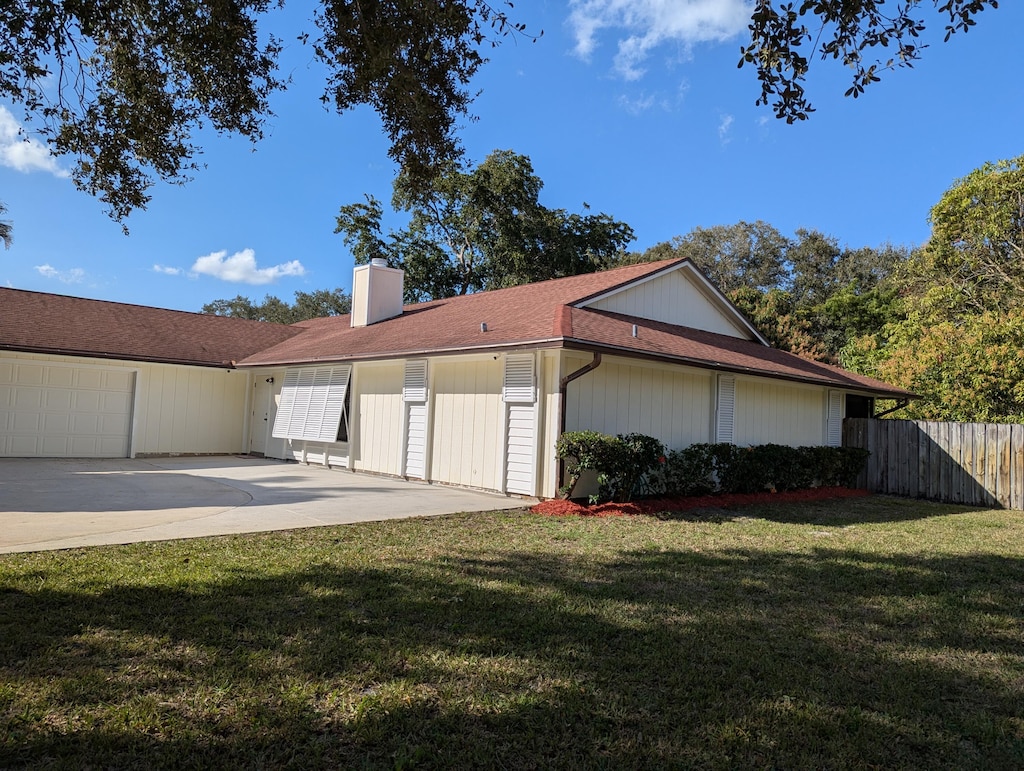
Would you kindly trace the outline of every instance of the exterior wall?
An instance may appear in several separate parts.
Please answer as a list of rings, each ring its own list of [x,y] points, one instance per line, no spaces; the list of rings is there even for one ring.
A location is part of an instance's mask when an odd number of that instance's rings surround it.
[[[649,280],[588,305],[588,307],[689,327],[746,339],[750,339],[749,333],[730,320],[723,312],[688,276],[684,270],[677,270],[665,275]]]
[[[711,429],[713,410],[713,374],[699,370],[606,357],[598,368],[571,383],[568,388],[566,430],[594,430],[611,435],[636,432],[654,436],[673,449],[711,440]],[[590,361],[590,355],[566,354],[563,364],[563,374],[571,373]]]
[[[538,454],[538,496],[553,498],[557,492],[557,482],[558,460],[555,449],[558,436],[560,416],[559,409],[559,380],[565,373],[562,368],[562,357],[558,351],[543,351],[541,357],[539,384],[539,405],[541,409],[540,438]]]
[[[434,481],[493,490],[503,490],[503,478],[505,405],[502,401],[503,362],[501,357],[434,359],[430,360],[432,438],[430,452],[428,479]]]
[[[404,372],[404,361],[381,364],[356,364],[353,378],[352,413],[351,417],[353,448],[353,468],[391,475],[401,475],[403,471],[402,454],[404,445],[403,438],[404,429],[402,392]]]
[[[734,442],[738,447],[770,443],[793,446],[825,444],[825,431],[827,390],[821,387],[808,386],[767,379],[751,379],[737,377],[735,405]]]
[[[140,454],[236,453],[246,450],[249,408],[247,402],[249,379],[245,372],[205,367],[12,352],[3,352],[4,357],[104,368],[127,368],[137,373],[130,452],[133,456]]]

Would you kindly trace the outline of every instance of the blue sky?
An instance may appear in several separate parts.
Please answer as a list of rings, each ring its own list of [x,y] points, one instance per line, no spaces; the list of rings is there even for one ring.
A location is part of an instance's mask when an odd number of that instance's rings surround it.
[[[540,198],[548,206],[580,211],[584,202],[633,226],[638,250],[701,227],[762,219],[790,235],[799,227],[816,228],[853,247],[921,243],[928,238],[927,213],[954,181],[985,162],[1024,154],[1024,86],[1015,57],[1024,23],[1024,4],[1007,2],[982,14],[974,30],[942,44],[941,21],[925,2],[931,46],[913,69],[887,73],[858,100],[843,97],[849,74],[839,64],[814,62],[808,91],[818,111],[804,123],[789,126],[755,103],[759,90],[753,69],[735,67],[747,28],[742,0],[587,0],[517,3],[514,17],[545,33],[538,43],[508,40],[494,51],[472,86],[482,91],[460,133],[470,159],[477,163],[495,148],[527,154],[545,185]],[[13,248],[0,254],[0,285],[195,311],[211,299],[272,294],[291,300],[295,291],[351,286],[352,257],[333,228],[338,208],[370,194],[389,202],[394,169],[376,116],[366,108],[339,116],[321,107],[322,73],[300,43],[286,50],[282,68],[294,78],[291,90],[276,97],[266,139],[255,148],[239,138],[203,136],[205,168],[186,187],[156,185],[149,208],[128,218],[129,237],[105,215],[101,203],[74,188],[64,171],[70,164],[14,137],[22,113],[16,104],[0,109],[0,196],[16,229]],[[272,19],[275,32],[291,41],[307,23],[309,4],[296,0]]]

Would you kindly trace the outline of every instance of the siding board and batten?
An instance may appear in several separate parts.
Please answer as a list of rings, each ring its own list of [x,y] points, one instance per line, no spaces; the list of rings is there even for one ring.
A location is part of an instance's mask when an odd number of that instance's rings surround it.
[[[647,280],[586,304],[586,307],[714,332],[749,340],[749,334],[738,326],[730,322],[713,301],[692,281],[678,271]]]
[[[502,490],[502,436],[504,405],[501,398],[503,369],[501,362],[489,358],[481,360],[445,361],[432,362],[432,435],[429,461],[431,481],[495,490]]]

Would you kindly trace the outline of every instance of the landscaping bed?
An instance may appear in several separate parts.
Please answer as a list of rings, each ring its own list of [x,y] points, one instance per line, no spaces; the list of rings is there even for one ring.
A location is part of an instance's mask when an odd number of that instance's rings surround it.
[[[655,498],[622,503],[611,502],[593,505],[571,500],[555,499],[540,502],[531,508],[531,512],[551,516],[569,516],[602,517],[644,515],[668,512],[681,512],[708,509],[717,509],[773,503],[794,503],[863,497],[869,495],[868,491],[841,487],[821,487],[802,490],[740,494],[722,494],[686,497]]]

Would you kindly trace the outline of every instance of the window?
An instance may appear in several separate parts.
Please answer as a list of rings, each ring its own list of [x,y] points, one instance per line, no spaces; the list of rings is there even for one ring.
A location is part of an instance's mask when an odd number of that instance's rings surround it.
[[[339,442],[349,442],[349,419],[351,404],[351,389],[346,389],[343,406],[342,416],[340,420],[336,439]]]
[[[329,442],[337,441],[342,431],[342,424],[346,424],[349,404],[348,387],[352,365],[336,365],[327,367],[312,367],[292,368],[287,370],[282,388],[280,401],[272,432],[274,438],[282,438]],[[343,429],[347,437],[348,431],[347,424]]]

